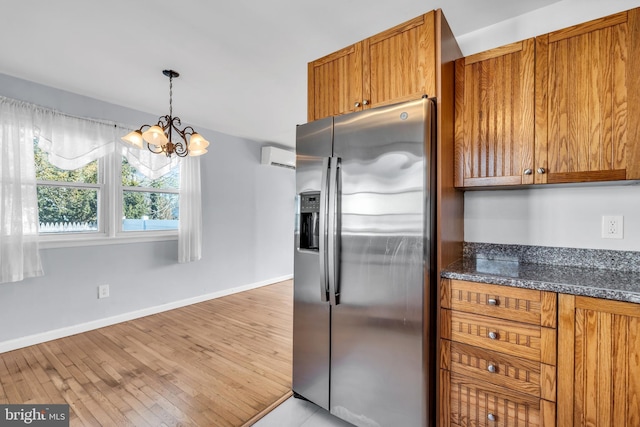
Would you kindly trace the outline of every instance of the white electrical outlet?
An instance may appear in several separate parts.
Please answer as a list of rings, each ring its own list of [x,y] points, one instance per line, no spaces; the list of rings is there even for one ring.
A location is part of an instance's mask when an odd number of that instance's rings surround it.
[[[623,239],[623,216],[619,215],[611,216],[606,215],[602,217],[602,238],[617,239]]]
[[[109,297],[110,293],[109,286],[108,284],[103,284],[105,285],[99,285],[98,288],[98,298],[100,299]]]

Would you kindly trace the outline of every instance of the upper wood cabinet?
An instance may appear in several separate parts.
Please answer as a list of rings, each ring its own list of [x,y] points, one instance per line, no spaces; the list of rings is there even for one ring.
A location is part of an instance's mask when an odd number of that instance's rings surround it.
[[[568,295],[559,295],[558,344],[558,395],[557,400],[558,426],[568,427],[577,426],[622,427],[640,426],[640,304],[606,300]]]
[[[308,120],[311,121],[330,116],[337,115],[397,102],[419,98],[423,95],[436,96],[436,52],[435,11],[432,11],[308,64]]]
[[[534,106],[534,39],[530,39],[460,59],[456,63],[456,130],[455,134],[456,154],[455,182],[457,187],[468,187],[490,185],[533,184]]]
[[[640,143],[636,140],[640,130],[640,73],[640,9],[633,9],[524,41],[458,60],[456,64],[456,166],[455,186],[462,187],[602,181],[632,179],[640,179]]]
[[[360,106],[356,104],[363,100],[362,89],[362,82],[363,78],[362,71],[362,43],[358,43],[340,50],[308,64],[308,120],[312,121],[320,118],[343,114],[358,110]]]
[[[640,178],[640,143],[636,140],[637,116],[639,109],[640,86],[636,77],[639,63],[636,57],[640,54],[639,9],[606,17],[536,38],[536,62],[538,119],[536,157],[536,167],[544,168],[547,172],[536,177],[536,183],[551,183],[635,179]]]

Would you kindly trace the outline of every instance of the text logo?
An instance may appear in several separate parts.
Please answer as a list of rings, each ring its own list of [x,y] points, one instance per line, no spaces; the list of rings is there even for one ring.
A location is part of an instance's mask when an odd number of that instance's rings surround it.
[[[32,426],[39,427],[69,427],[69,405],[65,404],[39,405],[0,405],[0,427]]]

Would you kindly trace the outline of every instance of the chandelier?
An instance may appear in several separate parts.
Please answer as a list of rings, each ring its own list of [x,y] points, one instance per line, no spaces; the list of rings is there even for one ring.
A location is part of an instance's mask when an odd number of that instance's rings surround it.
[[[179,73],[173,70],[163,70],[163,74],[169,78],[169,115],[161,116],[156,125],[143,125],[138,129],[131,132],[122,138],[122,140],[141,149],[145,143],[150,151],[156,154],[164,153],[168,158],[175,154],[180,157],[191,156],[199,156],[206,153],[209,142],[200,135],[190,125],[180,130],[181,122],[180,117],[173,117],[172,108],[172,79],[179,77]],[[181,139],[174,142],[173,137],[174,131]]]

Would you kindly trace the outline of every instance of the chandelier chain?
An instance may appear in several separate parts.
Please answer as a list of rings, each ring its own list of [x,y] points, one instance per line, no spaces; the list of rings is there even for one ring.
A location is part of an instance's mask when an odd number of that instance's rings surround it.
[[[172,84],[173,76],[171,73],[170,78],[170,86],[169,91],[170,101],[169,116],[172,117],[173,117],[172,110]]]

